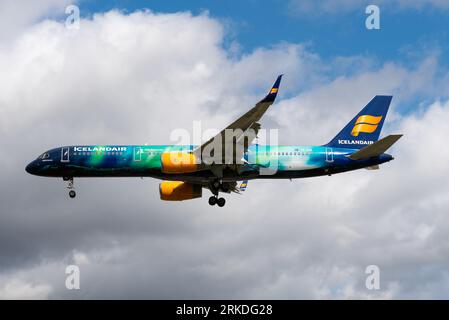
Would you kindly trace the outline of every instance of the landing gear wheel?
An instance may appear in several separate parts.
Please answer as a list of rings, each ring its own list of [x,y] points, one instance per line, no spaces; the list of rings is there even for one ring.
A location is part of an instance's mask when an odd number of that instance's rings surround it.
[[[71,198],[75,198],[76,196],[76,192],[74,190],[70,190],[69,193],[69,197]]]
[[[216,202],[219,207],[223,207],[225,204],[226,200],[223,198],[218,198],[216,201]]]
[[[215,196],[211,196],[208,201],[209,205],[213,206],[214,205],[217,203],[217,198]]]

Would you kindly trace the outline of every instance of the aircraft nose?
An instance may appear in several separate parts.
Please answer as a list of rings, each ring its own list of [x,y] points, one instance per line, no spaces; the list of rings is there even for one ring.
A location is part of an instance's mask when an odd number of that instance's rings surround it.
[[[36,170],[36,166],[35,161],[30,162],[26,167],[25,170],[30,174],[35,174]]]

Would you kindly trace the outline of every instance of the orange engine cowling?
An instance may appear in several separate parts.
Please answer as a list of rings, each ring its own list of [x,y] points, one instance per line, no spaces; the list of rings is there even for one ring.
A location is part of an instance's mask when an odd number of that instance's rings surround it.
[[[175,174],[184,173],[189,173],[197,171],[198,167],[196,162],[196,158],[194,154],[183,152],[165,152],[161,154],[161,169],[163,173]]]
[[[159,189],[160,195],[161,200],[172,201],[180,201],[193,199],[202,197],[202,185],[193,184],[179,181],[164,181],[160,183]]]

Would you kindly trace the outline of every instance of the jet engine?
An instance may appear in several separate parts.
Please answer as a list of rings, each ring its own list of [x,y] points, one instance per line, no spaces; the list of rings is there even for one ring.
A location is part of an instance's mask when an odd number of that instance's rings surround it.
[[[163,173],[176,174],[185,173],[189,173],[194,172],[198,170],[198,168],[195,155],[191,153],[181,152],[165,152],[161,154],[161,168]]]
[[[180,201],[193,199],[202,197],[202,187],[201,185],[178,181],[164,181],[160,183],[159,189],[160,195],[161,200],[172,201]]]

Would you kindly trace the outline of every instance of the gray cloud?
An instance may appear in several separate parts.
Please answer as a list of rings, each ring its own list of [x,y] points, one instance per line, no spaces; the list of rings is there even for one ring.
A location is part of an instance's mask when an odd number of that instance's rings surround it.
[[[29,176],[24,171],[25,164],[45,149],[60,145],[75,144],[168,143],[169,131],[181,127],[190,129],[194,120],[203,120],[203,128],[222,127],[253,104],[264,92],[278,73],[287,73],[279,101],[264,119],[264,127],[280,126],[281,142],[295,144],[325,142],[363,105],[376,93],[395,93],[393,109],[419,95],[434,96],[436,88],[428,85],[437,78],[438,57],[431,55],[410,70],[392,62],[373,70],[368,58],[354,57],[364,68],[356,72],[336,61],[325,61],[302,45],[282,44],[269,48],[260,48],[240,58],[231,57],[221,43],[226,32],[221,24],[206,15],[138,13],[127,15],[114,11],[81,21],[80,31],[66,30],[63,24],[52,21],[39,22],[15,40],[11,48],[0,51],[0,68],[9,76],[0,78],[0,204],[0,298],[357,298],[446,297],[448,288],[447,265],[448,191],[445,141],[449,103],[443,100],[403,116],[393,111],[387,132],[401,132],[406,134],[393,151],[396,159],[377,172],[360,171],[328,177],[290,181],[251,181],[245,195],[229,197],[225,209],[211,208],[204,199],[180,203],[163,203],[158,198],[158,182],[150,179],[76,179],[78,195],[75,201],[68,199],[63,181]],[[382,290],[374,292],[365,289],[365,266],[376,263],[381,268]],[[65,290],[65,267],[71,263],[79,263],[81,271],[81,291]],[[332,75],[333,68],[338,69],[339,78]]]

